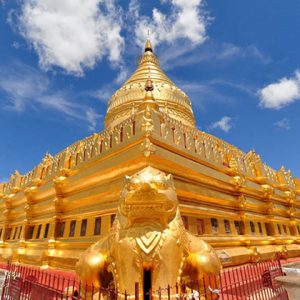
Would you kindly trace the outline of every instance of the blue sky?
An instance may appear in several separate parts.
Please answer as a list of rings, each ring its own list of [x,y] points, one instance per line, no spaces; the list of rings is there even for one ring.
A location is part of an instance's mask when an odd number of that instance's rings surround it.
[[[151,39],[162,66],[170,78],[190,96],[199,128],[232,143],[246,152],[253,149],[273,168],[278,169],[283,165],[295,176],[300,177],[300,118],[300,58],[299,54],[300,0],[262,0],[241,1],[199,0],[123,1],[109,0],[105,1],[93,0],[0,0],[0,181],[6,181],[15,169],[24,174],[41,161],[46,152],[55,154],[77,140],[103,129],[103,122],[109,97],[133,71],[149,29]]]

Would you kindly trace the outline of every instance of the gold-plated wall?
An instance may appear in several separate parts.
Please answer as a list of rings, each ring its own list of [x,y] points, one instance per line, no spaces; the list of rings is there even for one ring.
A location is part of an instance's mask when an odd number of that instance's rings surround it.
[[[246,153],[223,141],[189,126],[185,126],[155,108],[145,107],[134,113],[131,117],[112,129],[95,134],[70,146],[53,157],[47,154],[41,163],[27,174],[23,176],[15,172],[8,183],[0,184],[0,260],[10,260],[39,265],[73,269],[80,254],[90,245],[98,240],[100,235],[108,232],[114,215],[125,175],[130,175],[147,166],[151,166],[173,175],[180,206],[179,208],[187,228],[192,232],[199,235],[216,249],[224,265],[233,265],[273,255],[276,250],[284,256],[296,256],[300,254],[300,181],[282,168],[278,171],[273,170],[262,162],[258,154],[252,151]],[[101,218],[101,230],[95,234],[96,218]],[[66,224],[62,235],[62,224]]]

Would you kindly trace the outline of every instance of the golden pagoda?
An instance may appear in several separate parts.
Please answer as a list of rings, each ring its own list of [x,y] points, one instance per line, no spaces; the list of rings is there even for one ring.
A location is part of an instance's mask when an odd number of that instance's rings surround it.
[[[113,226],[125,177],[136,174],[150,167],[166,174],[172,174],[179,210],[185,229],[213,247],[224,267],[240,264],[274,256],[277,251],[284,257],[300,256],[300,181],[282,167],[277,171],[263,163],[259,155],[253,151],[246,153],[218,138],[196,129],[191,103],[187,95],[174,84],[162,71],[149,41],[147,41],[144,53],[135,72],[110,99],[105,120],[105,129],[73,144],[54,156],[47,154],[39,164],[25,175],[15,172],[7,183],[0,183],[0,262],[10,261],[39,266],[73,270],[81,254],[109,232]]]

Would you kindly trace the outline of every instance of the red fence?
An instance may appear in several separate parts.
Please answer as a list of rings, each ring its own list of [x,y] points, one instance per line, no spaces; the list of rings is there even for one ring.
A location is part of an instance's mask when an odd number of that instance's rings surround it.
[[[0,265],[0,268],[8,270],[1,299],[15,300],[19,299],[24,300],[35,300],[46,299],[44,300],[62,299],[66,300],[103,299],[111,300],[122,299],[126,300],[130,299],[141,300],[142,296],[145,300],[157,299],[198,300],[212,300],[216,299],[231,300],[288,300],[287,294],[283,287],[275,281],[275,277],[283,275],[279,259],[275,260],[263,261],[230,269],[223,271],[220,280],[220,276],[208,276],[197,282],[188,282],[160,288],[156,291],[150,289],[144,293],[138,283],[135,283],[135,294],[131,295],[124,291],[119,291],[115,289],[96,288],[92,286],[83,285],[74,273],[68,273],[56,270],[42,270],[38,268],[11,264],[5,265]]]
[[[260,261],[260,262],[242,266],[232,269],[223,271],[221,278],[221,286],[220,299],[240,300],[244,299],[263,300],[288,300],[288,295],[284,288],[274,279],[279,276],[283,276],[283,274],[279,258],[272,260]]]

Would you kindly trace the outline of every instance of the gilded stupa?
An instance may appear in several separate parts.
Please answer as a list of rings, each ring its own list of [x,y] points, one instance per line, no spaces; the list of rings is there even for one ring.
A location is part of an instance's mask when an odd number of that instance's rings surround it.
[[[300,181],[285,169],[275,170],[264,163],[255,151],[245,153],[236,147],[216,137],[196,129],[191,103],[187,95],[172,82],[161,69],[149,41],[147,41],[143,55],[135,72],[111,98],[108,104],[104,130],[76,142],[54,156],[47,154],[40,163],[25,175],[15,172],[7,183],[0,183],[0,260],[47,267],[73,270],[81,254],[89,247],[107,234],[114,225],[121,192],[126,184],[124,178],[136,174],[150,167],[164,174],[172,174],[180,214],[184,228],[213,247],[224,267],[236,265],[271,257],[278,251],[282,257],[300,256]],[[131,188],[136,188],[135,181]],[[154,182],[154,186],[161,186]]]
[[[157,58],[153,52],[149,39],[146,43],[144,55],[142,56],[138,67],[132,75],[117,92],[116,91],[109,101],[105,123],[106,128],[112,128],[117,124],[129,118],[134,110],[143,102],[145,91],[145,82],[151,80],[153,87],[153,96],[160,110],[165,111],[174,119],[181,122],[185,125],[193,127],[195,126],[195,122],[191,102],[187,95],[172,82],[160,68]]]

